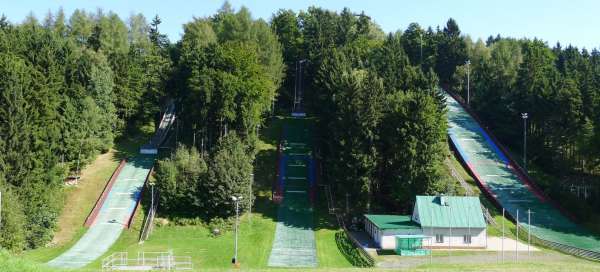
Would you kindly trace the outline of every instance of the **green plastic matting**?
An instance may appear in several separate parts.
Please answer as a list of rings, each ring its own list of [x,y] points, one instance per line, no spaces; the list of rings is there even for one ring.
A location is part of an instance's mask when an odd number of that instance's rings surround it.
[[[285,120],[283,132],[283,154],[289,158],[286,162],[285,189],[283,200],[278,210],[278,219],[271,253],[267,265],[274,267],[314,267],[318,265],[314,232],[313,227],[313,210],[309,198],[309,188],[307,160],[311,155],[312,149],[310,125],[308,120],[301,118]]]
[[[600,252],[600,238],[576,224],[565,216],[544,197],[528,186],[517,174],[508,160],[495,143],[470,114],[454,99],[446,94],[446,103],[448,108],[449,136],[462,158],[488,191],[513,218],[517,218],[517,209],[519,212],[518,221],[528,229],[528,210],[531,211],[531,233],[539,238],[564,245],[595,252]]]
[[[139,199],[143,185],[154,163],[154,155],[139,155],[128,161],[119,174],[103,205],[102,206],[94,223],[78,241],[71,248],[48,263],[48,266],[64,268],[81,268],[92,262],[104,254],[113,244],[118,238],[122,231],[126,226],[135,208],[138,199]]]

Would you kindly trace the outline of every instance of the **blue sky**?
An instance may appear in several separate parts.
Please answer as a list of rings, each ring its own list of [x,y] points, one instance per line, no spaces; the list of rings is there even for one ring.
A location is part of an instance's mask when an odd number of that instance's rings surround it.
[[[567,1],[547,0],[498,0],[494,1],[456,0],[452,1],[414,0],[407,1],[397,0],[337,0],[321,1],[299,0],[273,0],[249,1],[229,0],[233,7],[237,9],[243,5],[249,8],[253,15],[268,20],[275,11],[281,8],[296,10],[304,10],[310,6],[320,6],[334,11],[347,7],[356,12],[364,11],[382,27],[384,31],[388,32],[406,28],[409,23],[417,22],[423,26],[442,26],[450,16],[455,18],[464,34],[468,34],[475,39],[483,38],[500,33],[502,36],[540,38],[553,45],[559,40],[563,45],[572,44],[579,47],[600,48],[600,1],[586,0]],[[77,8],[93,11],[100,7],[106,11],[110,9],[126,19],[132,12],[141,13],[150,19],[157,13],[162,19],[161,31],[167,33],[172,42],[179,39],[182,31],[181,25],[191,20],[193,16],[199,17],[210,16],[223,4],[223,0],[103,0],[2,0],[0,11],[13,22],[21,22],[31,10],[40,19],[50,10],[56,11],[61,5],[69,16]]]

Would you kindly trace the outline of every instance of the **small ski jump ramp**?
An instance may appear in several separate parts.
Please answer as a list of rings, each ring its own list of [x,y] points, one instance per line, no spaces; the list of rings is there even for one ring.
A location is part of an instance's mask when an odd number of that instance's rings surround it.
[[[129,222],[139,202],[144,184],[154,164],[156,153],[151,152],[147,153],[142,150],[141,154],[127,160],[124,166],[115,172],[117,176],[112,185],[107,187],[107,194],[99,203],[99,211],[93,211],[95,217],[85,223],[90,226],[85,234],[68,250],[48,263],[49,266],[63,268],[82,268],[102,256],[117,240],[124,228],[128,227]],[[164,141],[175,118],[173,103],[167,109],[155,134],[148,144],[143,146],[156,150]]]
[[[64,268],[81,268],[102,256],[118,238],[123,230],[127,225],[130,218],[140,197],[143,185],[154,163],[154,156],[148,155],[140,155],[127,162],[119,174],[111,189],[96,218],[92,223],[88,230],[73,247],[48,263],[49,266]]]

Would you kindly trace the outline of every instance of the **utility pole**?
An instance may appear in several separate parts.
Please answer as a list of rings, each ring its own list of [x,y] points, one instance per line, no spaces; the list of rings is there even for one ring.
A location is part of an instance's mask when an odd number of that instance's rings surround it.
[[[467,69],[467,105],[470,106],[470,67],[471,61],[469,60],[466,61]]]
[[[525,171],[526,172],[527,172],[527,168],[526,149],[526,131],[527,125],[528,113],[521,113],[521,116],[524,122],[523,123],[523,146],[523,167]]]
[[[238,259],[238,235],[239,215],[239,202],[243,199],[242,195],[237,197],[233,196],[231,197],[235,204],[236,217],[235,224],[235,233],[234,252],[234,256],[232,260],[232,264],[236,266],[240,265],[239,264]]]

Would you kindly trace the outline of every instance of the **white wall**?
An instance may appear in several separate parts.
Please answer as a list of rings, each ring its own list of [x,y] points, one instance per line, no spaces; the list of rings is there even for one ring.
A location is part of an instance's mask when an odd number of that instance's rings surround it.
[[[487,234],[486,229],[482,228],[470,228],[471,240],[471,244],[464,244],[464,235],[469,234],[469,228],[453,228],[451,231],[452,235],[450,236],[450,228],[423,228],[423,234],[432,237],[431,241],[433,244],[431,245],[429,241],[424,241],[424,246],[427,247],[457,247],[466,248],[470,247],[477,248],[485,248],[487,245]],[[436,234],[440,234],[444,235],[444,243],[436,243]]]

